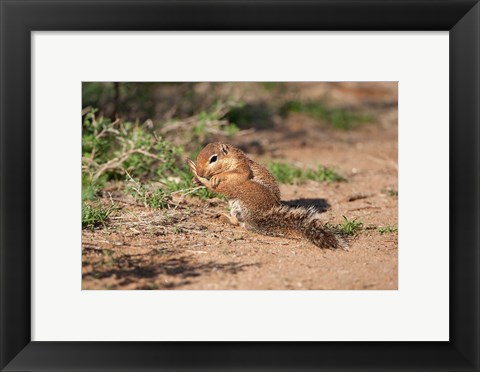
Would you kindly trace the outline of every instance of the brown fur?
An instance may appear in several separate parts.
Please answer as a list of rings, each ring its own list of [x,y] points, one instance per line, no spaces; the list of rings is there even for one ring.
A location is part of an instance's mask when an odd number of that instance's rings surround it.
[[[254,231],[268,235],[283,236],[289,238],[303,238],[322,248],[336,248],[343,247],[342,241],[322,224],[318,214],[306,208],[291,208],[280,203],[280,191],[274,177],[267,169],[250,159],[240,150],[231,145],[219,143],[210,143],[198,155],[196,163],[189,161],[189,165],[194,175],[194,181],[203,185],[215,192],[223,193],[230,201],[232,206],[231,215],[248,229]]]
[[[256,227],[254,230],[261,232],[267,235],[272,235],[289,237],[294,238],[304,238],[308,240],[312,243],[321,248],[328,248],[332,249],[339,248],[345,248],[344,242],[332,232],[325,228],[324,224],[320,221],[320,216],[315,212],[303,207],[298,207],[294,208],[284,205],[273,208],[255,220]]]

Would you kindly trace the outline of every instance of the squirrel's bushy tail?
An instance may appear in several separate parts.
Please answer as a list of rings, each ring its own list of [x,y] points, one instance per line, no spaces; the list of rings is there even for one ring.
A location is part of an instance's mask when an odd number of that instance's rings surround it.
[[[337,249],[338,248],[346,248],[345,242],[338,236],[327,228],[322,222],[318,213],[313,210],[302,207],[290,207],[285,205],[281,205],[273,208],[264,214],[262,213],[261,217],[255,219],[255,228],[259,230],[264,234],[297,238],[304,238],[321,248]]]

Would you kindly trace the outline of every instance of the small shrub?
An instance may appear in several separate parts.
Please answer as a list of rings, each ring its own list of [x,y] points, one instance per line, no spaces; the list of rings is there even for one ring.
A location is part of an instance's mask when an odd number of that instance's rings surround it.
[[[159,172],[168,172],[176,163],[181,150],[155,134],[148,126],[130,122],[123,122],[118,119],[113,122],[103,117],[96,118],[94,108],[85,117],[83,123],[82,150],[82,166],[84,174],[88,174],[93,183],[102,177],[106,180],[119,179],[124,176],[124,170],[137,177],[151,176],[152,168]]]

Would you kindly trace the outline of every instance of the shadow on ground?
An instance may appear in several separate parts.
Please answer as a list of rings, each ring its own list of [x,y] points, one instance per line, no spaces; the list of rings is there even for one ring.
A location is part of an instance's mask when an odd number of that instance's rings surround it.
[[[193,281],[201,276],[217,272],[224,274],[235,275],[250,267],[260,267],[259,263],[244,263],[232,262],[220,263],[215,261],[201,262],[196,261],[192,255],[177,257],[166,258],[157,256],[152,259],[152,253],[146,254],[124,255],[119,256],[111,255],[103,256],[97,261],[84,262],[84,265],[92,265],[92,271],[83,274],[83,279],[103,279],[110,278],[114,280],[113,286],[119,289],[133,283],[137,283],[142,279],[149,282],[137,289],[178,289],[185,285],[192,284]],[[91,247],[83,247],[89,250],[107,251],[99,248]],[[164,280],[156,280],[160,278]]]
[[[286,201],[282,201],[282,203],[291,207],[301,207],[310,208],[314,210],[319,213],[326,212],[329,208],[330,210],[330,205],[326,199],[320,198],[299,198],[301,199],[297,199]]]

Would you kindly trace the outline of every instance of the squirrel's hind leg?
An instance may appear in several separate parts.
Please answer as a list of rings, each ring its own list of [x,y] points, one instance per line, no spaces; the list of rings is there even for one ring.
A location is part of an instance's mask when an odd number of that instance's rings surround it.
[[[230,215],[224,214],[223,215],[223,216],[230,224],[238,226],[238,225],[243,226],[244,226],[242,214],[242,211],[240,203],[238,200],[229,200],[230,211]]]
[[[231,224],[231,225],[238,226],[240,225],[240,223],[238,219],[234,216],[223,213],[221,216],[224,221]]]

